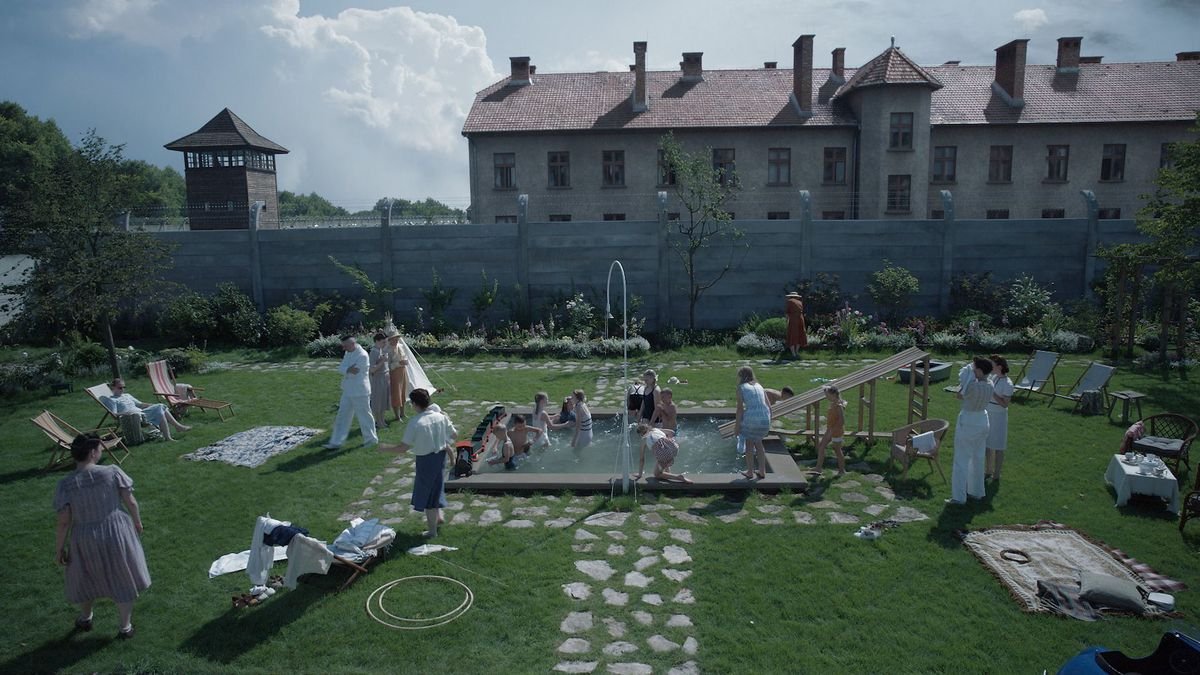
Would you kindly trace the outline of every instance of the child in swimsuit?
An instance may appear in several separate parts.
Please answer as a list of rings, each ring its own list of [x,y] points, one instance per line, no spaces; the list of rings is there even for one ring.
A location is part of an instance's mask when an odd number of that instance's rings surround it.
[[[655,459],[654,476],[659,480],[680,482],[689,484],[693,482],[682,474],[670,473],[669,471],[679,451],[679,446],[674,437],[667,434],[664,430],[652,427],[649,423],[643,421],[638,424],[637,433],[643,438],[640,448],[639,470],[633,479],[638,480],[643,474],[647,448],[653,453]]]
[[[673,401],[673,391],[669,388],[664,388],[660,390],[660,401],[650,422],[654,426],[661,428],[671,436],[675,436],[677,432],[677,408]]]
[[[583,390],[578,389],[573,392],[575,403],[575,433],[572,442],[572,447],[576,449],[582,449],[591,444],[593,436],[593,424],[591,415],[586,404],[586,396]]]
[[[509,438],[507,426],[507,415],[496,418],[492,425],[491,431],[496,440],[497,447],[500,453],[499,457],[494,457],[488,460],[488,465],[493,465],[503,463],[506,469],[511,470],[516,468],[515,462],[513,462],[514,452],[514,446],[513,441]]]
[[[542,448],[549,447],[550,443],[548,434],[548,430],[554,427],[550,415],[546,412],[546,408],[548,401],[548,395],[543,392],[538,392],[535,396],[534,402],[535,406],[529,421],[530,426],[539,432],[536,444]]]
[[[845,459],[843,450],[845,409],[847,402],[840,397],[839,389],[833,385],[825,385],[824,390],[825,396],[830,405],[826,420],[827,424],[825,433],[818,443],[816,469],[817,473],[823,473],[826,447],[832,445],[836,455],[838,470],[837,476],[845,475]]]
[[[527,425],[524,416],[516,414],[512,416],[513,420],[513,426],[508,433],[510,439],[513,444],[515,452],[514,455],[527,455],[532,446],[530,435],[533,434],[535,439],[542,437],[542,430]]]

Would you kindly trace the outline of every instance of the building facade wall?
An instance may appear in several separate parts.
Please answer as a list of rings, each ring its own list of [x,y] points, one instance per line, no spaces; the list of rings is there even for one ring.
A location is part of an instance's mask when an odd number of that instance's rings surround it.
[[[908,219],[921,215],[921,195],[927,194],[929,150],[929,117],[931,90],[928,86],[905,85],[889,85],[866,88],[852,93],[850,103],[860,121],[858,201],[860,205],[858,217],[865,219]],[[913,117],[911,149],[890,148],[891,117],[892,113],[911,113]],[[892,175],[906,175],[910,177],[909,205],[907,209],[888,209],[888,178]]]

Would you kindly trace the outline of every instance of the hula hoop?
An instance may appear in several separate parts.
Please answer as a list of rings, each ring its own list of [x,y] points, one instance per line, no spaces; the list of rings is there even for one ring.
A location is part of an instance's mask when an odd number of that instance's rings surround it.
[[[473,590],[457,579],[436,575],[416,575],[393,580],[382,585],[371,593],[366,600],[366,609],[369,616],[378,623],[397,630],[421,630],[433,628],[448,624],[465,614],[473,604],[474,598]],[[387,592],[402,582],[423,579],[451,582],[463,588],[464,598],[458,607],[440,616],[421,619],[401,617],[387,611],[383,606],[383,599]],[[393,623],[376,615],[374,605],[378,605],[379,612],[396,621],[423,625],[411,626]]]

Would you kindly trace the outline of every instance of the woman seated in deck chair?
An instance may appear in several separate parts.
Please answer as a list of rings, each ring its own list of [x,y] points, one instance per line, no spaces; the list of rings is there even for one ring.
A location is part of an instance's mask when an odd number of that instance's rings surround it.
[[[165,404],[147,404],[140,401],[125,391],[124,379],[116,378],[109,384],[114,396],[101,396],[99,401],[116,417],[132,413],[138,413],[143,420],[158,428],[166,440],[173,441],[170,431],[172,428],[182,431],[188,431],[191,427],[184,425],[176,420]]]

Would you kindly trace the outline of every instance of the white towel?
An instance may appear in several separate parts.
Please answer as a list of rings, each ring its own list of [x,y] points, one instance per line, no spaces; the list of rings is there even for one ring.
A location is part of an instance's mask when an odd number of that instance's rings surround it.
[[[229,553],[219,558],[210,565],[209,574],[210,578],[247,569],[251,551],[247,550],[237,553]],[[274,547],[273,562],[287,559],[287,547]]]
[[[323,542],[301,534],[296,534],[288,547],[289,564],[285,578],[285,586],[294,590],[298,584],[298,578],[304,574],[312,573],[327,574],[333,561],[333,554]]]
[[[912,447],[919,453],[927,453],[932,451],[936,444],[935,433],[931,431],[917,435],[912,438]]]

